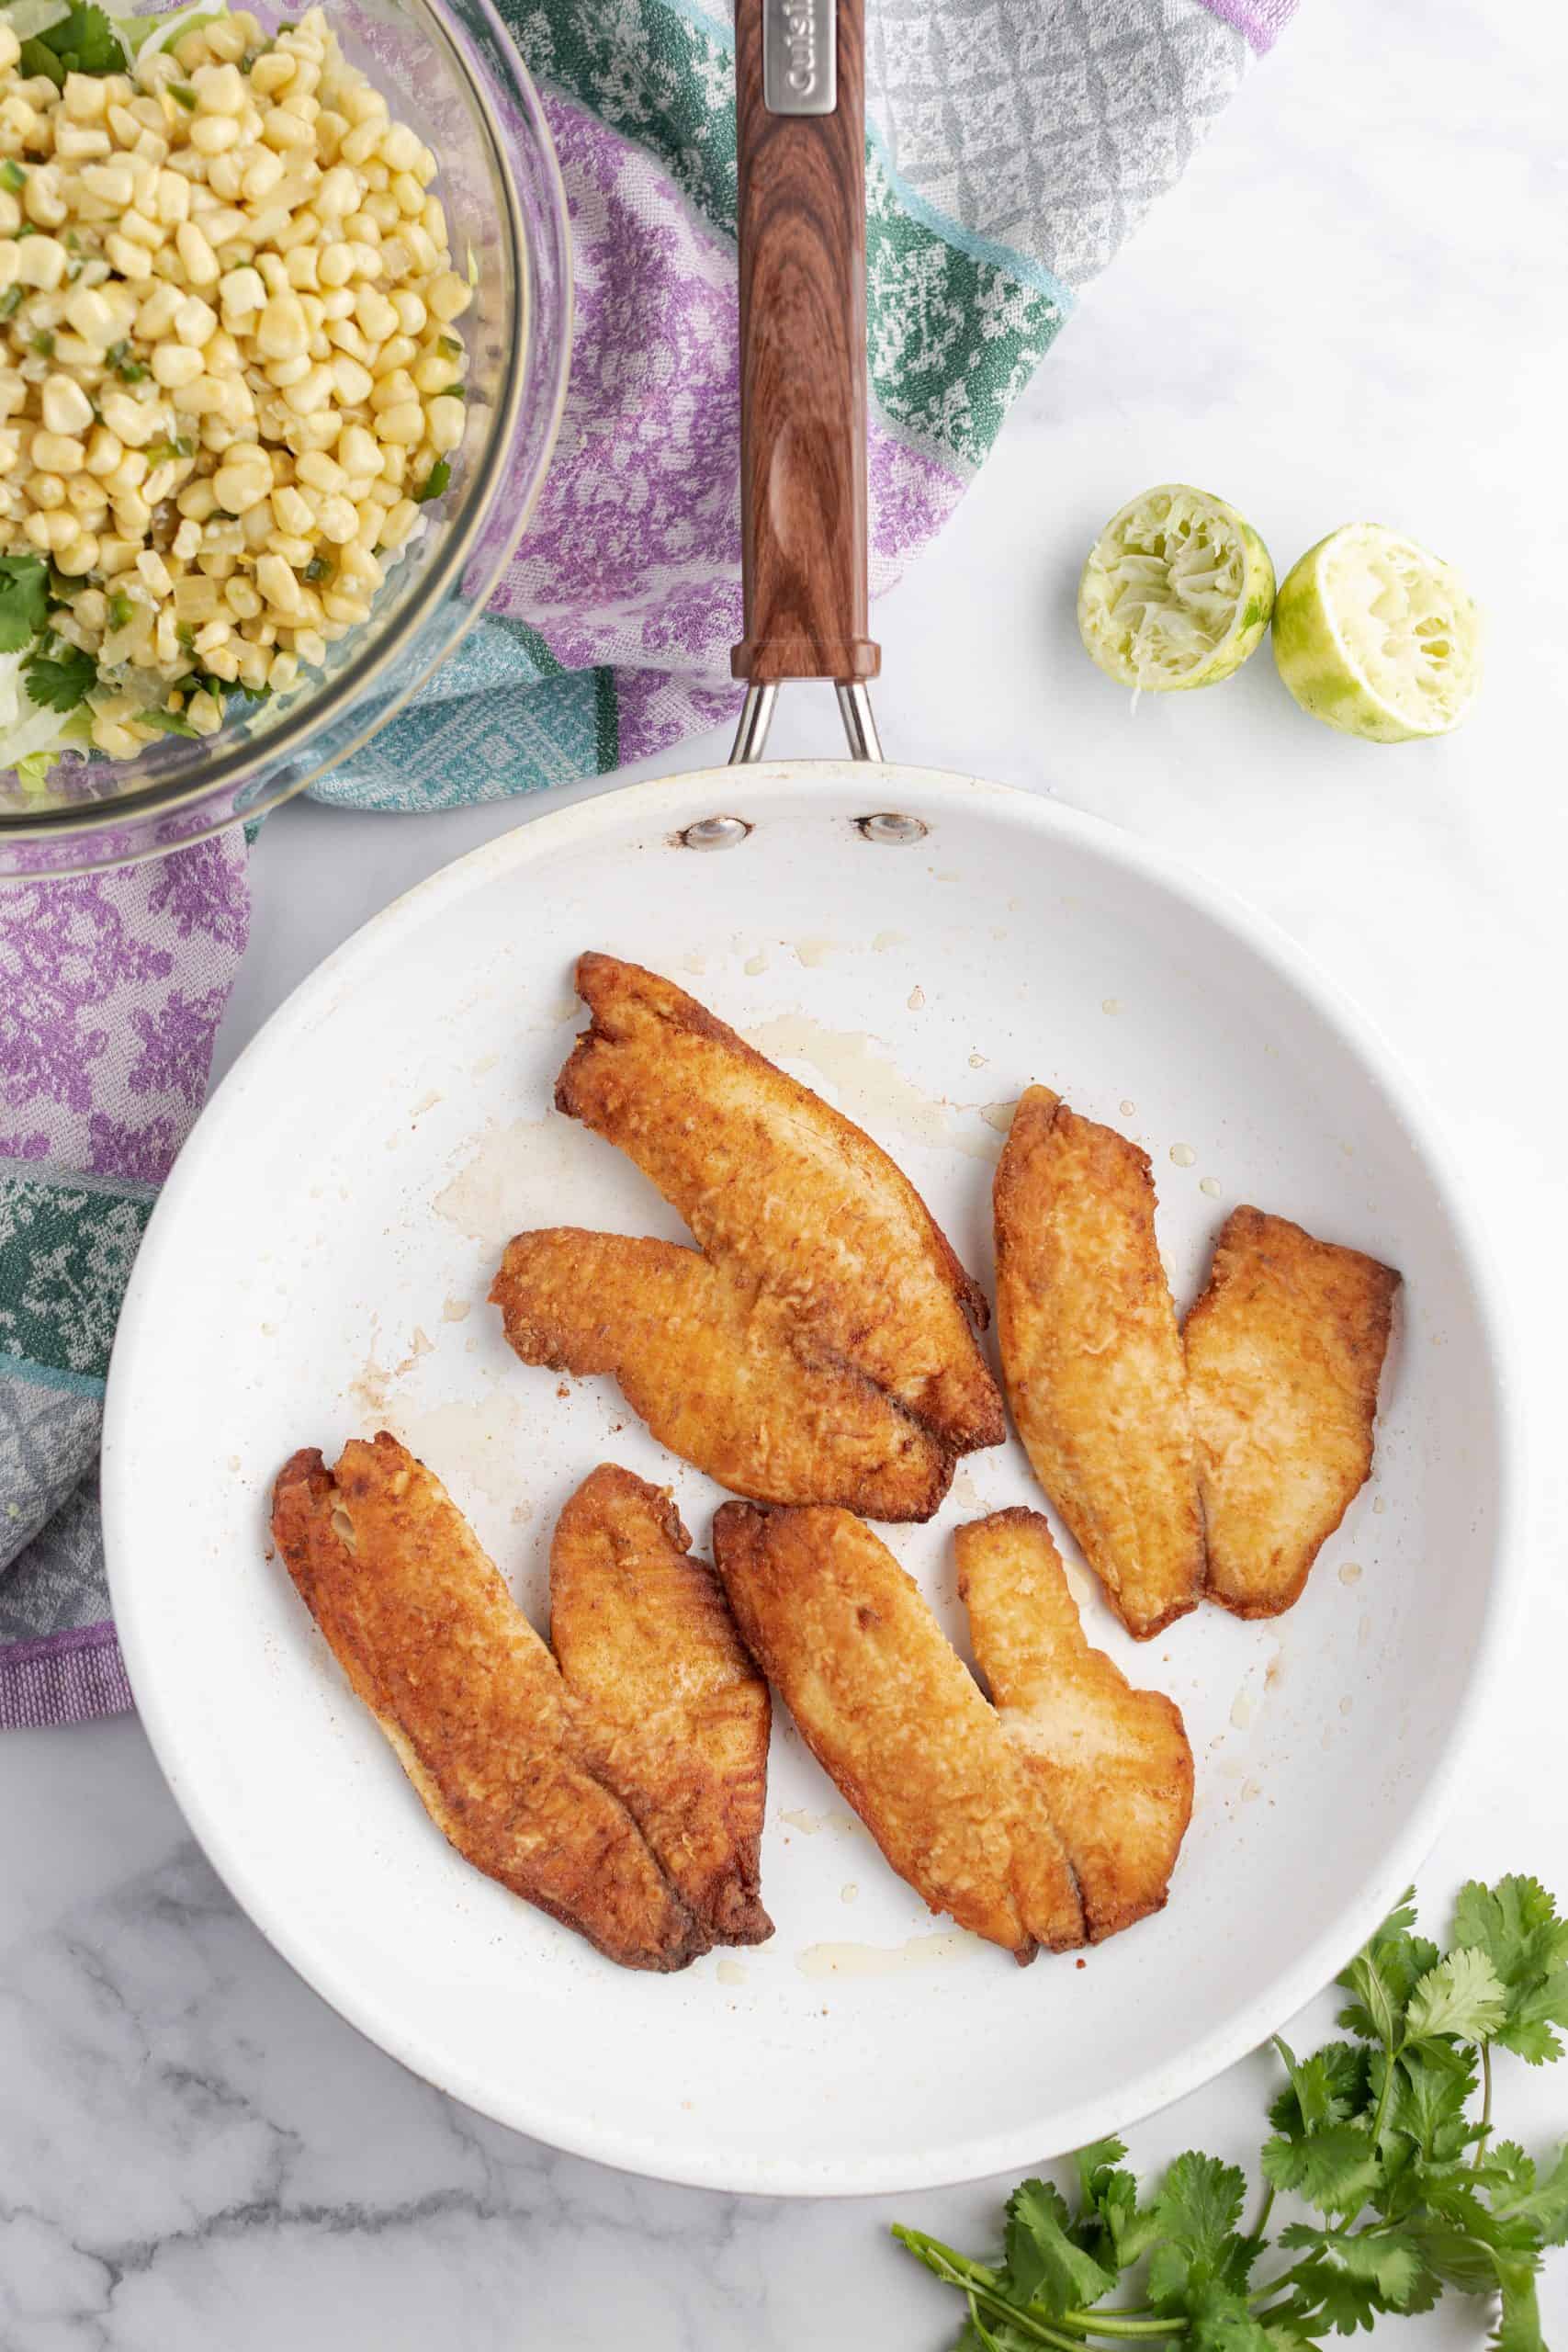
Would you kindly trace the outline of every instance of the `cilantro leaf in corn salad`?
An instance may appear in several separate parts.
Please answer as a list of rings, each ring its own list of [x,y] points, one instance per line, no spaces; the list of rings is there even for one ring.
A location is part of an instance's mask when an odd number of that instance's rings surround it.
[[[247,11],[194,6],[161,16],[112,17],[90,0],[11,0],[0,18],[0,766],[39,793],[62,752],[128,759],[166,733],[211,736],[231,703],[296,689],[337,641],[367,620],[386,568],[426,528],[425,505],[446,491],[465,425],[466,352],[457,323],[471,300],[471,273],[454,269],[433,153],[343,53],[320,6],[269,35]]]

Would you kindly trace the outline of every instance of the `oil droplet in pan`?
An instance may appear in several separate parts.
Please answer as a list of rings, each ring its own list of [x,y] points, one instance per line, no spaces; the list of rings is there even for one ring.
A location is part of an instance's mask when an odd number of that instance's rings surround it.
[[[1190,1167],[1195,1164],[1197,1157],[1195,1150],[1189,1144],[1178,1142],[1169,1148],[1169,1158],[1173,1165],[1183,1168]]]
[[[1212,1176],[1205,1176],[1200,1180],[1200,1190],[1206,1196],[1212,1199],[1219,1199],[1222,1189],[1218,1180]]]

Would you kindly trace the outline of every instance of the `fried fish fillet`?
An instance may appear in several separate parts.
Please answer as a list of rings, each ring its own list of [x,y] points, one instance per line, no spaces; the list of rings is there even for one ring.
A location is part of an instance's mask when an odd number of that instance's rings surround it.
[[[1047,1521],[1037,1512],[1013,1508],[957,1529],[959,1589],[968,1610],[972,1641],[1005,1731],[1034,1780],[1075,1873],[1090,1941],[1099,1942],[1162,1907],[1193,1804],[1193,1762],[1180,1712],[1166,1695],[1131,1687],[1112,1661],[1088,1643]]]
[[[1061,1513],[1131,1634],[1145,1640],[1196,1606],[1202,1582],[1204,1552],[1194,1442],[1179,1333],[1156,1238],[1154,1190],[1148,1156],[1117,1132],[1080,1117],[1049,1089],[1033,1085],[1023,1094],[998,1168],[994,1187],[998,1330],[1004,1377],[1019,1431],[1042,1486]]]
[[[758,1944],[773,1932],[758,1894],[771,1719],[770,1692],[741,1643],[719,1581],[707,1565],[691,1555],[687,1532],[667,1493],[615,1465],[603,1464],[574,1492],[558,1520],[550,1558],[551,1642],[578,1714],[580,1736],[599,1776],[624,1801],[675,1889],[716,1942]]]
[[[1002,1403],[965,1316],[984,1326],[987,1306],[908,1178],[862,1130],[764,1058],[679,988],[644,968],[592,952],[579,958],[576,983],[593,1017],[558,1077],[555,1102],[626,1152],[683,1217],[705,1252],[787,1308],[814,1356],[863,1373],[954,1454],[1001,1442],[1006,1435]]]
[[[1369,1256],[1316,1239],[1288,1220],[1243,1205],[1231,1214],[1220,1234],[1208,1288],[1186,1318],[1185,1344],[1208,1533],[1207,1591],[1244,1619],[1277,1615],[1299,1599],[1313,1562],[1371,1472],[1379,1385],[1400,1275]]]
[[[316,1450],[298,1452],[280,1472],[274,1492],[273,1531],[280,1556],[357,1695],[376,1716],[435,1824],[468,1861],[585,1937],[610,1959],[635,1969],[679,1970],[709,1946],[710,1938],[671,1886],[626,1805],[592,1774],[579,1754],[558,1669],[438,1480],[386,1431],[369,1443],[352,1440],[331,1474]]]
[[[714,1556],[743,1636],[788,1704],[809,1747],[873,1835],[890,1864],[931,1907],[1028,1962],[1041,1943],[1058,1949],[1082,1942],[1083,1920],[1070,1867],[996,1717],[916,1587],[873,1532],[847,1511],[826,1508],[766,1510],[728,1502],[715,1515]]]
[[[660,1240],[555,1228],[518,1236],[509,1244],[490,1296],[502,1310],[508,1341],[524,1362],[579,1374],[609,1374],[658,1441],[731,1490],[761,1501],[840,1503],[885,1521],[925,1520],[938,1509],[953,1476],[953,1457],[932,1435],[863,1375],[843,1364],[803,1362],[785,1310],[696,1251]]]

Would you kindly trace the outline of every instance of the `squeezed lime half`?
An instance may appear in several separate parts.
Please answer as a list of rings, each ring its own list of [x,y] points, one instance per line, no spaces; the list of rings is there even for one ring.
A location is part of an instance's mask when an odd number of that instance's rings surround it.
[[[1292,569],[1280,589],[1274,610],[1273,648],[1279,673],[1302,708],[1337,729],[1372,742],[1401,742],[1445,733],[1463,718],[1480,684],[1480,614],[1455,570],[1413,541],[1373,524],[1344,526],[1309,549]]]
[[[1085,648],[1100,669],[1118,682],[1144,691],[1179,691],[1210,685],[1232,675],[1256,649],[1269,622],[1276,591],[1273,568],[1262,539],[1233,507],[1212,494],[1185,484],[1165,484],[1146,492],[1124,506],[1103,528],[1083,568],[1078,594],[1077,622]]]

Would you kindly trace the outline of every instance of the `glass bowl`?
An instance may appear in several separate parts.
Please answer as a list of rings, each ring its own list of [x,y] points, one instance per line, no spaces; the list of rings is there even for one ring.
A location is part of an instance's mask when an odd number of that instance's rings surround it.
[[[456,267],[471,253],[477,271],[474,300],[461,322],[468,356],[468,424],[446,495],[428,509],[426,532],[388,572],[368,620],[329,649],[326,662],[289,696],[249,706],[235,697],[220,734],[205,740],[166,736],[129,761],[73,758],[52,771],[49,807],[0,770],[0,876],[78,874],[163,853],[265,811],[357,753],[451,653],[494,592],[537,498],[560,424],[571,351],[571,273],[566,196],[537,94],[491,0],[327,0],[338,41],[434,152]],[[289,15],[288,0],[245,0],[267,30]]]

